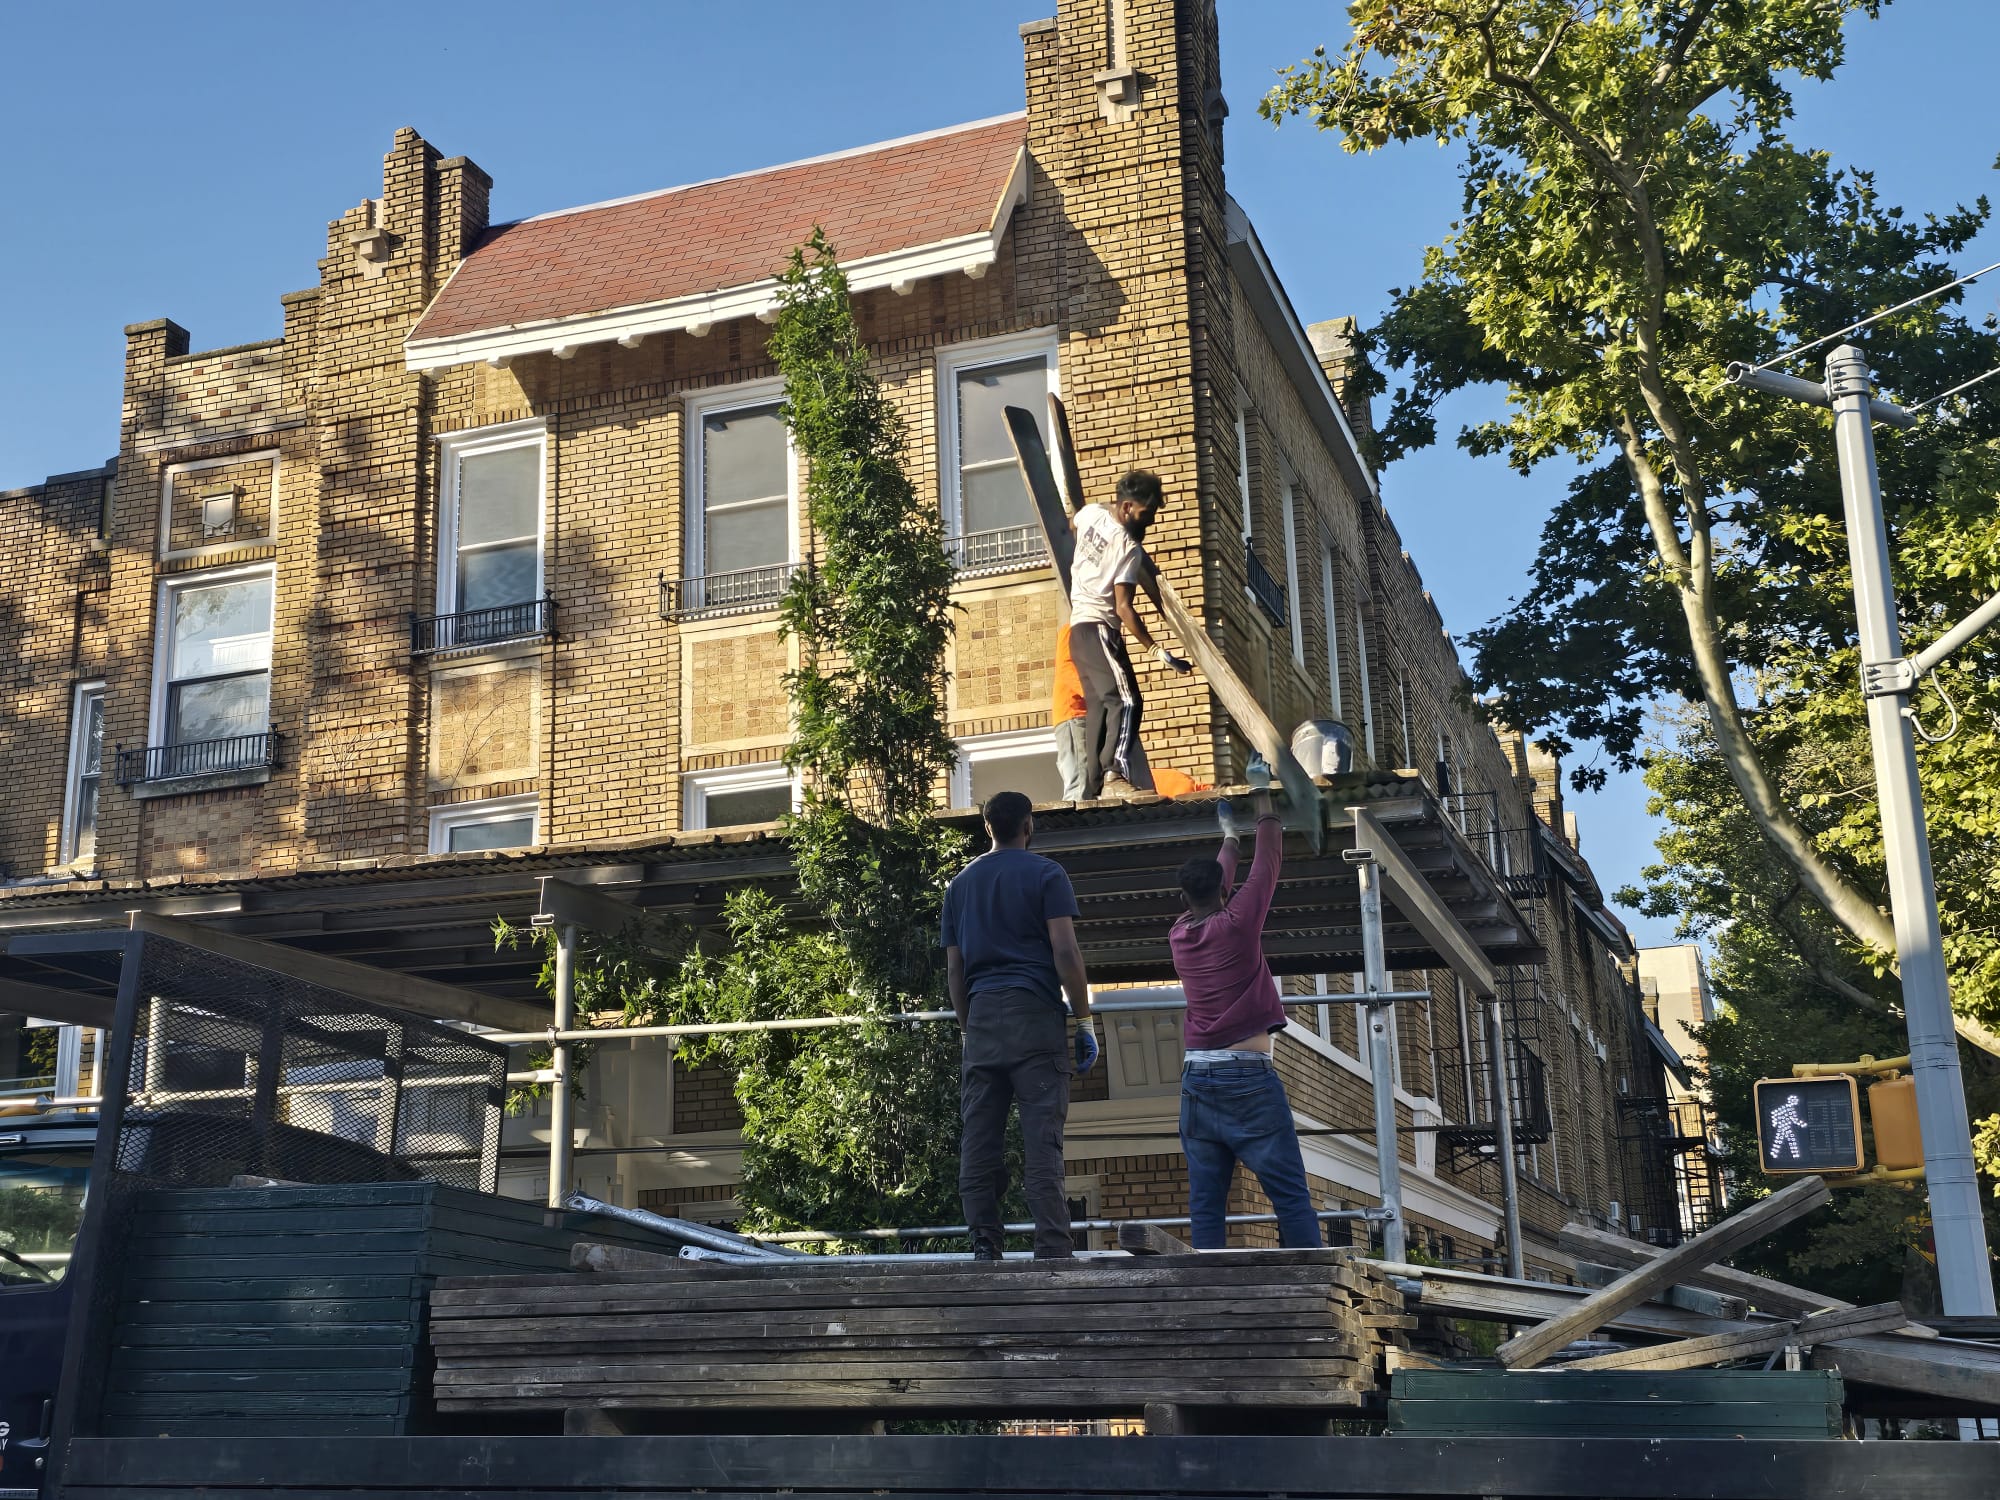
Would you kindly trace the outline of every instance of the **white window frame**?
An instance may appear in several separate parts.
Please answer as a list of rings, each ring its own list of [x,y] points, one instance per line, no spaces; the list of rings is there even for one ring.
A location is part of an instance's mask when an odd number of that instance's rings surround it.
[[[754,764],[687,773],[683,778],[682,831],[695,831],[708,828],[707,801],[710,795],[786,787],[790,790],[792,810],[796,812],[803,806],[802,783],[780,762],[761,762]]]
[[[782,403],[784,392],[783,380],[761,380],[701,391],[686,397],[684,424],[686,495],[683,523],[683,577],[700,578],[710,576],[706,558],[705,460],[702,437],[704,420],[712,414]],[[795,565],[799,560],[800,512],[800,466],[789,426],[785,426],[786,542],[784,558],[767,566]]]
[[[1293,658],[1302,671],[1305,667],[1299,577],[1297,531],[1297,482],[1287,471],[1283,476],[1281,518],[1284,531],[1284,555],[1286,574],[1288,614]]]
[[[1356,627],[1357,661],[1362,712],[1364,747],[1371,762],[1377,761],[1377,747],[1370,680],[1367,645],[1366,622],[1361,599],[1357,598],[1354,607]]]
[[[432,854],[449,853],[449,833],[453,829],[528,816],[532,825],[527,844],[509,847],[532,848],[540,841],[541,831],[539,796],[531,793],[520,795],[449,804],[431,809],[429,823],[429,847]]]
[[[1322,548],[1321,559],[1323,591],[1323,608],[1325,620],[1328,680],[1331,715],[1336,718],[1343,717],[1343,698],[1338,643],[1339,638],[1337,584],[1334,549],[1330,545]]]
[[[460,613],[458,528],[461,464],[464,459],[533,445],[540,453],[536,510],[536,583],[531,599],[540,600],[547,592],[548,449],[546,421],[532,419],[438,436],[440,473],[437,563],[436,615],[445,616]]]
[[[956,742],[959,755],[950,777],[950,799],[952,808],[972,807],[972,766],[978,762],[1020,758],[1030,754],[1055,756],[1055,738],[1052,726],[1036,729],[998,732],[960,738]]]
[[[960,447],[957,384],[958,375],[981,366],[1012,363],[1039,355],[1046,360],[1049,394],[1061,395],[1059,362],[1060,340],[1056,328],[1042,328],[1019,334],[940,347],[936,357],[936,388],[938,448],[936,458],[940,499],[947,539],[964,535],[960,471]],[[1071,507],[1079,507],[1086,497],[1069,496]],[[1046,410],[1035,414],[1040,424],[1048,422]]]
[[[275,619],[276,609],[275,564],[267,563],[247,567],[219,569],[181,574],[161,580],[157,596],[153,678],[149,715],[148,748],[168,745],[174,598],[181,591],[261,577],[271,579],[271,615],[266,628],[272,638],[273,660],[265,669],[267,677],[267,712],[264,733],[271,728],[271,688],[275,680]]]
[[[274,542],[278,534],[281,455],[278,449],[265,449],[252,452],[172,464],[163,469],[157,551],[161,560],[184,560],[224,554]],[[267,461],[271,466],[271,485],[268,529],[260,536],[233,537],[221,542],[207,542],[192,548],[170,550],[174,485],[177,476],[202,470],[252,464]]]
[[[77,845],[79,833],[79,794],[86,741],[87,717],[84,711],[87,699],[104,699],[107,684],[101,679],[77,683],[73,690],[70,740],[66,771],[63,812],[59,851],[61,864],[68,865],[78,860]],[[102,808],[102,795],[109,768],[104,765],[101,748],[99,774],[99,807]]]
[[[1239,488],[1242,510],[1242,539],[1247,549],[1253,540],[1254,526],[1254,505],[1250,487],[1250,476],[1247,447],[1247,429],[1248,407],[1239,407],[1235,419]]]

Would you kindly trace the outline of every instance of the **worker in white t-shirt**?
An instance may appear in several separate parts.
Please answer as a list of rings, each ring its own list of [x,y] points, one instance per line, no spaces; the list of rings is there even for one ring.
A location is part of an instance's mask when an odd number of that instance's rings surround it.
[[[1142,702],[1122,633],[1128,629],[1139,645],[1175,672],[1189,673],[1193,666],[1156,643],[1135,609],[1136,593],[1151,566],[1140,543],[1162,504],[1161,481],[1149,471],[1133,470],[1120,480],[1112,503],[1087,505],[1074,515],[1075,545],[1072,567],[1070,649],[1086,701],[1084,798],[1132,796]]]

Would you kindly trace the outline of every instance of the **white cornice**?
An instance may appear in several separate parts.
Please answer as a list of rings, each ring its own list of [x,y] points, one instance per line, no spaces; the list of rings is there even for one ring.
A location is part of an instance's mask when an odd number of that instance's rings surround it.
[[[779,281],[774,277],[737,287],[603,312],[486,329],[440,338],[405,341],[405,365],[411,371],[433,370],[481,361],[500,362],[523,356],[600,343],[641,339],[652,333],[687,331],[700,335],[716,324],[744,316],[770,320],[779,306]],[[843,266],[853,293],[909,285],[913,282],[957,273],[979,278],[995,263],[1014,211],[1026,201],[1028,181],[1026,148],[1019,150],[988,227],[975,233],[847,262]]]

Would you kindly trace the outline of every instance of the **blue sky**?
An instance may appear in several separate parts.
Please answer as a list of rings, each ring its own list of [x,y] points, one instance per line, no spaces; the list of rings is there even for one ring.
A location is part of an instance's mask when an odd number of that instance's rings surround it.
[[[434,0],[383,16],[290,5],[191,2],[174,7],[120,3],[0,7],[0,54],[12,59],[0,115],[0,488],[99,463],[116,450],[124,324],[166,315],[189,329],[196,349],[269,338],[280,328],[278,296],[314,283],[327,220],[380,189],[380,161],[397,126],[411,124],[447,153],[473,156],[495,179],[495,220],[696,180],[1016,109],[1023,100],[1017,24],[1052,12],[1052,0],[909,0],[693,5]],[[1358,159],[1298,122],[1274,131],[1254,108],[1277,67],[1345,37],[1344,7],[1301,0],[1221,0],[1230,186],[1251,214],[1303,317],[1380,316],[1390,287],[1408,285],[1456,209],[1455,155],[1425,144]],[[1905,0],[1855,31],[1841,78],[1803,91],[1797,136],[1874,170],[1887,197],[1918,210],[1944,207],[2000,188],[1991,66],[2000,52],[2000,7],[1985,0]],[[1567,476],[1551,470],[1525,479],[1447,448],[1398,464],[1384,477],[1387,500],[1451,630],[1462,633],[1492,617],[1521,587],[1543,515]],[[1635,878],[1654,834],[1636,778],[1618,778],[1606,793],[1575,799],[1586,852],[1609,887]],[[2000,232],[1989,230],[1961,268],[2000,260]],[[1447,418],[1484,415],[1481,398],[1465,398]],[[1996,288],[1983,282],[1972,305],[1991,310]],[[1648,941],[1670,935],[1625,913]]]

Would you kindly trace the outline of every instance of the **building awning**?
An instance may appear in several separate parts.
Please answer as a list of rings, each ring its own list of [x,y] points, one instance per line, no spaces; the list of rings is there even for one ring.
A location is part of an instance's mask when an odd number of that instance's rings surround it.
[[[536,985],[542,956],[528,947],[495,950],[494,919],[525,925],[540,907],[542,879],[555,875],[647,912],[673,915],[700,930],[719,928],[725,898],[745,886],[762,886],[788,900],[795,892],[787,842],[775,826],[500,852],[384,859],[369,866],[271,876],[72,883],[0,890],[0,1009],[109,999],[105,973],[11,938],[125,927],[133,910],[176,917],[217,932],[267,941],[517,1003],[546,1004]],[[1319,855],[1292,835],[1267,928],[1266,951],[1278,973],[1353,973],[1362,969],[1358,880],[1341,853],[1355,846],[1350,806],[1364,806],[1421,874],[1433,896],[1496,967],[1534,964],[1546,957],[1532,928],[1493,875],[1414,777],[1371,773],[1319,782],[1326,836]],[[1037,809],[1035,848],[1066,867],[1079,897],[1079,942],[1094,982],[1172,982],[1167,932],[1182,908],[1176,873],[1187,858],[1216,851],[1216,791],[1170,800],[1149,797],[1126,803],[1046,804]],[[1450,967],[1391,894],[1385,897],[1385,939],[1391,968],[1406,972]],[[962,809],[941,816],[975,834],[977,814]]]
[[[703,337],[714,324],[751,315],[768,320],[778,308],[778,275],[817,225],[825,230],[854,292],[885,288],[908,293],[919,280],[955,273],[978,278],[996,261],[1014,211],[1027,199],[1026,117],[1019,113],[849,151],[494,226],[465,257],[405,341],[405,367],[419,371],[547,352],[565,358],[585,345],[617,342],[631,348],[653,333],[682,331]]]
[[[1647,1042],[1677,1081],[1685,1088],[1692,1089],[1694,1085],[1689,1067],[1662,1031],[1653,1020],[1642,1018]]]

